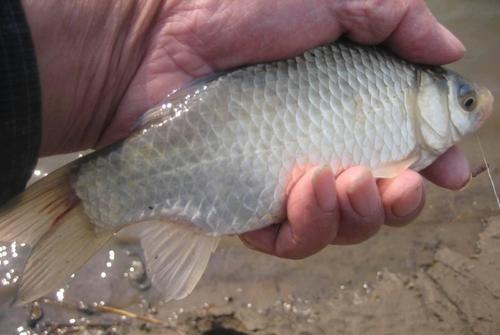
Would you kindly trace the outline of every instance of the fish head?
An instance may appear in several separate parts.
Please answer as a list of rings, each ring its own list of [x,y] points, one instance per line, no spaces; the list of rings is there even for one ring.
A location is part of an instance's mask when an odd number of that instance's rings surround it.
[[[453,71],[448,71],[447,75],[448,81],[448,105],[450,116],[450,120],[455,131],[456,141],[462,137],[472,133],[479,129],[486,119],[492,114],[494,98],[490,91],[486,88],[469,81]]]
[[[424,68],[419,72],[416,96],[417,117],[416,117],[418,137],[420,146],[426,154],[436,157],[445,151],[465,136],[476,131],[492,113],[493,107],[493,96],[488,89],[469,81],[453,71],[441,68]]]

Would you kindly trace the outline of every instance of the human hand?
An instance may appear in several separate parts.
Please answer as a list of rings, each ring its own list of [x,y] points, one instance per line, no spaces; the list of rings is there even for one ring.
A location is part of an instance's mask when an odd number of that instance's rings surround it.
[[[287,206],[288,220],[283,223],[243,234],[240,238],[249,248],[286,258],[303,258],[313,254],[330,244],[342,245],[359,243],[373,236],[383,224],[395,227],[405,225],[417,217],[424,205],[425,191],[421,174],[409,169],[394,179],[375,180],[368,169],[364,167],[355,167],[345,170],[335,180],[330,169],[323,167],[318,167],[309,171],[295,184],[288,197]],[[421,172],[426,178],[440,186],[451,189],[460,189],[470,180],[470,169],[466,158],[456,147],[452,147],[428,168]]]
[[[43,100],[43,122],[42,155],[104,146],[128,135],[132,126],[142,113],[162,100],[168,92],[208,73],[247,64],[293,56],[307,49],[335,39],[344,33],[354,41],[371,44],[382,43],[403,57],[417,62],[441,64],[459,59],[464,50],[460,42],[435,20],[422,0],[364,1],[319,0],[297,1],[280,0],[270,1],[235,1],[213,0],[171,1],[149,0],[104,2],[97,0],[74,2],[51,0],[23,0],[32,32],[40,71]],[[415,172],[407,171],[395,179],[376,182],[366,169],[358,167],[345,171],[334,181],[329,170],[311,170],[300,179],[288,195],[288,222],[243,235],[244,242],[259,250],[283,257],[298,258],[305,257],[332,243],[342,244],[359,242],[373,235],[383,223],[401,225],[413,219],[422,207],[424,195],[422,177]],[[464,185],[471,175],[467,162],[458,149],[453,148],[422,174],[443,187],[455,189]]]

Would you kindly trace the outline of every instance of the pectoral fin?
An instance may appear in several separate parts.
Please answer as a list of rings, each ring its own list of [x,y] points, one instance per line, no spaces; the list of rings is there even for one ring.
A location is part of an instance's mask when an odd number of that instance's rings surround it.
[[[162,221],[150,221],[140,224],[145,226],[141,233],[141,244],[144,251],[148,272],[151,277],[153,285],[162,292],[164,300],[177,300],[186,297],[194,288],[200,279],[205,270],[211,255],[215,250],[218,244],[219,238],[206,235],[202,232],[181,224]]]
[[[418,160],[420,156],[416,153],[409,156],[409,157],[403,160],[399,161],[390,162],[382,165],[372,171],[373,176],[376,178],[394,178],[401,174],[401,173],[409,168]]]

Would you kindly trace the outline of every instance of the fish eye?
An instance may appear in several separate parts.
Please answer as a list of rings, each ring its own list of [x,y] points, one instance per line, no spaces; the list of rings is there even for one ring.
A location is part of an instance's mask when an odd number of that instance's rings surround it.
[[[461,84],[458,90],[458,97],[461,107],[466,111],[470,112],[474,111],[477,105],[477,97],[476,92],[471,85],[467,84]]]

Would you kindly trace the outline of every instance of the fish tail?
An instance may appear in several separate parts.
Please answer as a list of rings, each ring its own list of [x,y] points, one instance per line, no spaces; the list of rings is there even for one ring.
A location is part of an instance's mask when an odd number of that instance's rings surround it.
[[[90,259],[112,236],[113,232],[100,232],[96,234],[94,227],[83,210],[82,204],[75,194],[70,183],[72,173],[78,165],[74,163],[70,163],[30,186],[27,190],[0,209],[0,242],[14,242],[30,246],[32,250],[24,269],[18,289],[15,303],[19,305],[33,301],[57,289],[67,277],[74,273]]]

